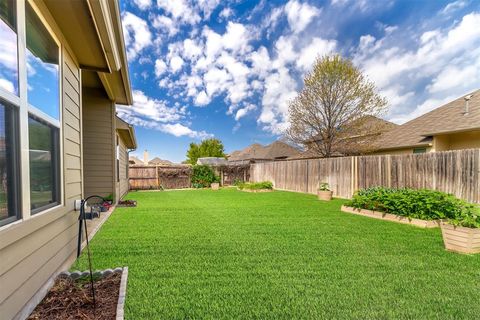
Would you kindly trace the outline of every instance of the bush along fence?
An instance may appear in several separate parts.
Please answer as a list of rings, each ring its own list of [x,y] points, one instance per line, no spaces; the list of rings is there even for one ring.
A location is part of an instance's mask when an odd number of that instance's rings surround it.
[[[129,184],[130,190],[147,190],[170,189],[179,189],[192,187],[192,166],[182,165],[184,166],[130,166],[129,171]],[[232,185],[237,181],[245,182],[250,180],[250,164],[242,164],[240,165],[233,165],[214,167],[215,174],[220,178],[220,184],[226,186]]]
[[[329,184],[335,197],[346,198],[351,198],[356,190],[380,186],[399,189],[404,188],[437,190],[452,194],[469,202],[480,203],[480,149],[465,150],[403,155],[380,155],[319,159],[291,160],[255,163],[251,167],[251,182],[272,181],[276,189],[316,194],[320,183],[325,182]]]

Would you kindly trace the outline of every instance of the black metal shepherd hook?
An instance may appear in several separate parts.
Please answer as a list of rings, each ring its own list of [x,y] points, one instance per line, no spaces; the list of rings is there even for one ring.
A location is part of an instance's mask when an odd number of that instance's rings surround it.
[[[78,243],[77,250],[77,259],[80,255],[81,251],[82,226],[82,222],[85,229],[85,233],[87,253],[89,268],[91,287],[92,297],[93,299],[94,313],[95,315],[96,304],[95,291],[94,287],[93,274],[91,255],[89,247],[89,240],[88,235],[86,218],[85,211],[85,205],[87,201],[93,198],[98,198],[105,202],[105,200],[102,196],[92,195],[83,200],[82,200],[80,208],[79,225]]]

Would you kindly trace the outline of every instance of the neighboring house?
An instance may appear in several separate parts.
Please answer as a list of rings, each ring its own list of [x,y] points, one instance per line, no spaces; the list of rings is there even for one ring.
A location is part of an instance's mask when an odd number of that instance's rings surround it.
[[[382,135],[378,141],[377,151],[374,154],[398,154],[419,153],[441,151],[475,148],[480,148],[480,90],[477,91],[452,101],[436,109],[410,121]]]
[[[164,160],[159,158],[160,157],[156,157],[154,158],[148,162],[149,165],[164,166],[170,166],[174,165],[174,163],[168,160]]]
[[[78,232],[78,212],[74,212],[74,202],[90,194],[113,195],[117,201],[125,192],[127,149],[136,148],[133,128],[115,116],[115,104],[132,105],[132,98],[118,2],[113,0],[82,0],[70,1],[48,0],[19,0],[15,1],[1,1],[0,10],[0,136],[6,141],[0,144],[0,171],[1,175],[0,196],[0,319],[24,319],[46,292],[48,285],[58,272],[69,268],[75,257]]]
[[[221,157],[205,157],[197,159],[197,165],[202,165],[217,166],[228,165],[228,161],[225,158]]]
[[[292,146],[286,143],[280,141],[276,141],[271,144],[266,146],[263,146],[259,144],[253,144],[242,150],[232,152],[228,157],[228,162],[251,162],[260,161],[277,160],[286,159],[290,157],[299,155],[300,151]]]
[[[135,156],[129,156],[129,164],[132,165],[143,165],[144,162],[137,157]]]
[[[133,126],[129,124],[120,118],[116,117],[116,171],[115,194],[114,192],[115,199],[119,200],[129,192],[129,152],[135,150],[137,146],[136,141],[135,132]]]
[[[339,157],[351,155],[365,154],[372,151],[376,146],[375,141],[380,138],[381,135],[392,130],[398,126],[398,125],[383,119],[374,116],[368,115],[354,121],[347,128],[338,131],[339,135],[338,140],[333,147],[333,153],[330,157]],[[317,158],[322,156],[319,149],[323,146],[320,138],[315,138],[310,140],[307,150],[296,156],[290,157],[290,159],[298,159]]]

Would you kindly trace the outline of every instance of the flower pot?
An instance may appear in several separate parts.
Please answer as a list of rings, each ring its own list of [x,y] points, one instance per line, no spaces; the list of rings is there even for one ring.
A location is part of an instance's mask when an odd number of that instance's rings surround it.
[[[323,191],[319,190],[318,193],[318,199],[321,200],[326,201],[330,201],[332,199],[333,191]]]
[[[218,184],[220,183],[211,183],[211,189],[214,190],[219,190],[220,185]]]
[[[470,228],[458,226],[454,226],[445,222],[442,222],[441,227],[445,248],[450,251],[461,253],[466,253],[471,254],[476,253],[480,253],[480,228]]]

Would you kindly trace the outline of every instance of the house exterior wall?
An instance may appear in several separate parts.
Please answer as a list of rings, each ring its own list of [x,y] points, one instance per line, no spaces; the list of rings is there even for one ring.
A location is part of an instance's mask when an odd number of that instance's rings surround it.
[[[383,150],[377,151],[370,154],[375,155],[388,155],[386,154],[394,155],[413,154],[414,152],[414,148],[400,148],[402,149]],[[426,147],[426,152],[432,152],[433,150],[434,149],[430,147]]]
[[[0,315],[1,319],[24,318],[29,314],[23,314],[22,310],[26,306],[38,302],[36,293],[42,290],[47,282],[73,260],[76,251],[78,213],[74,212],[74,200],[82,198],[83,192],[82,175],[83,177],[82,150],[81,73],[75,57],[70,53],[58,29],[47,12],[42,12],[57,36],[62,41],[61,52],[61,112],[62,116],[61,129],[61,149],[63,180],[63,204],[32,216],[25,214],[25,218],[0,228]]]
[[[119,139],[119,180],[119,185],[118,200],[120,199],[127,194],[129,189],[128,176],[128,165],[129,167],[128,158],[128,150],[124,142],[120,137]]]
[[[84,162],[84,171],[85,197],[92,195],[99,195],[105,197],[111,194],[114,195],[115,191],[116,174],[115,167],[115,132],[114,128],[115,124],[115,109],[113,104],[108,98],[103,89],[98,89],[84,88],[83,93],[83,128],[84,146],[83,150]]]
[[[457,150],[462,149],[480,148],[480,131],[469,131],[471,132],[466,132],[451,134],[442,135],[434,136],[434,141],[435,151]]]

